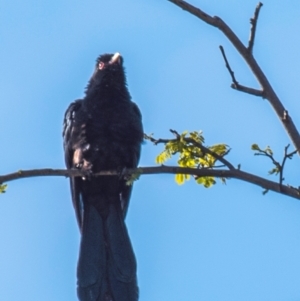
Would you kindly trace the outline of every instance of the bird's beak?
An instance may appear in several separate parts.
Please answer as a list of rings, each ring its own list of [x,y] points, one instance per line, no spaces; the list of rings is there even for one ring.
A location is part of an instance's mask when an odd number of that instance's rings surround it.
[[[117,62],[119,64],[120,63],[120,59],[121,57],[120,53],[116,52],[118,53],[115,53],[109,62],[109,64],[113,64]]]

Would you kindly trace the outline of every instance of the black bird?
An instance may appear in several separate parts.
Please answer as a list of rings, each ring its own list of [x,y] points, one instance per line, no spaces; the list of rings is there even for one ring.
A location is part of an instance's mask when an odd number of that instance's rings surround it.
[[[71,103],[64,116],[63,132],[65,160],[68,169],[74,168],[87,171],[90,175],[85,178],[76,177],[70,179],[72,199],[81,235],[81,241],[77,272],[77,292],[80,301],[138,301],[138,291],[136,275],[136,260],[124,220],[128,208],[132,187],[127,185],[122,173],[125,168],[135,168],[138,164],[143,136],[143,131],[141,114],[136,104],[132,100],[127,88],[122,56],[117,53],[101,55],[97,60],[95,70],[87,86],[84,98]],[[120,170],[120,176],[108,176],[92,177],[93,173],[106,170]]]

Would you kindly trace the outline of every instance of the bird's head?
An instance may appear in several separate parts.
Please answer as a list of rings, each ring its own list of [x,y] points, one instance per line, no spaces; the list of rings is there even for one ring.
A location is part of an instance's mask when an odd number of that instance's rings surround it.
[[[87,87],[87,93],[92,90],[102,88],[117,87],[126,86],[126,81],[125,74],[123,66],[123,59],[119,52],[112,54],[105,54],[101,55],[97,58],[94,72],[91,78]]]
[[[110,71],[116,70],[120,68],[122,68],[123,60],[122,55],[121,57],[120,53],[116,52],[115,54],[106,54],[100,55],[96,61],[96,69],[95,71],[99,70],[100,71],[105,71],[112,70]]]

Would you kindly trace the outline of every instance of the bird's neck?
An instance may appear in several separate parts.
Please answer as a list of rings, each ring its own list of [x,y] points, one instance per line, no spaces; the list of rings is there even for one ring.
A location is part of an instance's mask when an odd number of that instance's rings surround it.
[[[126,86],[124,85],[117,85],[111,86],[113,85],[101,85],[100,87],[96,87],[92,89],[88,89],[86,92],[86,95],[84,99],[85,105],[89,110],[100,110],[104,107],[114,107],[122,102],[130,100],[130,95]]]

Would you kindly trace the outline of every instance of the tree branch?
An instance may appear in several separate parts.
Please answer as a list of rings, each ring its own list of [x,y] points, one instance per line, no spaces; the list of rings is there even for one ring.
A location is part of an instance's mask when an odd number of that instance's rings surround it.
[[[220,178],[233,178],[248,182],[262,187],[267,190],[269,190],[289,196],[293,198],[300,199],[300,189],[286,185],[281,185],[277,183],[252,174],[237,169],[231,170],[222,170],[202,169],[186,168],[161,165],[157,167],[142,167],[134,169],[128,169],[123,172],[123,175],[140,174],[148,175],[153,174],[187,174],[199,177],[205,177],[210,176]],[[2,183],[24,178],[42,176],[57,176],[72,177],[87,176],[83,171],[76,170],[52,169],[46,168],[48,169],[20,170],[14,173],[0,176],[0,183]],[[111,170],[99,172],[91,176],[106,176],[119,175],[120,171]]]
[[[288,144],[284,149],[284,156],[281,164],[276,160],[275,159],[273,155],[273,152],[269,146],[265,149],[260,149],[260,147],[256,144],[252,144],[252,149],[256,151],[255,155],[260,156],[264,156],[270,159],[275,167],[270,172],[269,170],[269,174],[279,174],[279,184],[282,185],[284,179],[283,174],[284,168],[286,161],[286,159],[292,159],[292,157],[297,153],[297,149],[289,153],[287,152],[290,145]]]
[[[240,40],[227,24],[220,18],[216,16],[212,17],[207,14],[198,8],[192,5],[185,1],[181,0],[168,0],[181,8],[186,11],[190,13],[212,26],[216,27],[222,31],[223,33],[233,45],[244,59],[248,65],[258,81],[265,97],[270,103],[274,109],[277,115],[281,121],[285,129],[294,145],[297,150],[298,154],[300,154],[300,136],[298,131],[290,116],[286,113],[287,111],[282,104],[272,87],[265,75],[254,58],[251,52]]]
[[[263,5],[261,2],[259,2],[255,10],[254,17],[250,19],[251,26],[250,33],[249,41],[248,46],[248,50],[251,54],[253,51],[254,41],[255,39],[256,27],[259,14],[260,10]]]
[[[296,152],[297,154],[297,151],[296,150],[291,152],[292,153],[287,153],[288,149],[290,145],[287,145],[284,150],[284,157],[281,165],[280,172],[280,184],[282,185],[284,179],[283,176],[283,172],[286,161],[287,158],[291,159]]]
[[[264,91],[259,90],[244,86],[239,84],[235,77],[233,70],[231,68],[226,56],[223,46],[220,45],[219,47],[220,49],[225,62],[226,67],[228,70],[232,79],[232,83],[233,82],[231,86],[232,88],[242,92],[250,94],[255,96],[264,97],[263,92]]]

